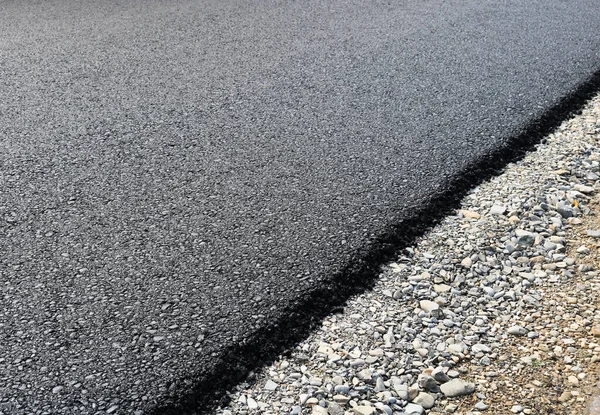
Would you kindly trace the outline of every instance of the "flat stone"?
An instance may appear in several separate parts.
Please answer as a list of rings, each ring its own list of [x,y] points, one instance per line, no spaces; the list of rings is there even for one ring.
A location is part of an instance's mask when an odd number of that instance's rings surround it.
[[[345,404],[349,402],[351,398],[350,397],[339,394],[333,396],[333,400],[338,403],[341,404]]]
[[[419,303],[421,309],[429,313],[430,313],[439,309],[439,305],[435,302],[428,300],[421,300]]]
[[[247,399],[247,405],[249,409],[254,410],[259,408],[258,404],[253,398],[249,397]]]
[[[595,238],[600,238],[600,230],[588,230],[587,233],[588,236]]]
[[[425,409],[429,409],[433,407],[435,403],[435,398],[431,395],[427,393],[423,392],[421,392],[413,401],[413,403],[421,406]]]
[[[445,293],[450,291],[451,290],[451,286],[444,284],[434,284],[433,287],[434,291],[439,294]]]
[[[513,405],[510,410],[514,413],[517,414],[523,411],[523,407],[520,405]]]
[[[480,353],[478,352],[488,353],[490,352],[490,348],[486,345],[482,344],[476,344],[472,346],[471,349],[474,353]]]
[[[576,184],[573,188],[574,190],[584,194],[591,194],[595,192],[595,190],[593,187],[580,184]]]
[[[376,413],[376,408],[372,406],[359,405],[352,408],[353,413],[357,415],[370,415]]]
[[[516,336],[522,336],[526,335],[528,331],[524,328],[520,326],[516,325],[511,327],[507,330],[507,333]]]
[[[563,391],[559,398],[559,401],[563,403],[568,401],[572,399],[573,396],[571,392],[569,391]]]
[[[489,211],[489,214],[494,215],[503,215],[506,211],[507,210],[506,206],[500,205],[495,205],[491,207]]]
[[[345,412],[343,408],[337,403],[333,402],[329,402],[327,408],[328,415],[344,415]]]
[[[417,404],[412,403],[408,403],[404,409],[406,415],[422,415],[424,412],[424,408],[421,406]]]
[[[476,408],[475,409],[482,411],[486,410],[490,407],[488,405],[481,401],[477,402],[474,407]]]
[[[328,410],[325,408],[318,405],[314,405],[312,411],[312,415],[329,415]]]
[[[450,381],[445,383],[440,386],[441,391],[445,396],[450,397],[454,397],[466,395],[473,393],[475,389],[475,384],[466,382],[460,379],[454,379]]]
[[[474,219],[478,219],[482,216],[478,213],[473,211],[467,210],[459,210],[459,213],[463,215],[465,218]]]
[[[393,388],[396,392],[398,395],[399,399],[404,400],[408,400],[408,385],[404,384],[395,384],[394,383]]]
[[[274,391],[278,388],[278,384],[269,379],[265,384],[264,387],[265,390],[270,391]]]

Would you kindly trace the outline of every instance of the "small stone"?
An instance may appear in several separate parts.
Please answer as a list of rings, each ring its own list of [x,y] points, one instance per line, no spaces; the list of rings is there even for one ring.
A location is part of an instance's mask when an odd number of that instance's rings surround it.
[[[595,192],[595,190],[593,187],[580,184],[576,184],[573,188],[574,190],[584,194],[591,194]]]
[[[444,284],[434,284],[433,287],[434,291],[439,294],[441,294],[449,292],[451,289],[452,288],[448,285]]]
[[[274,391],[278,388],[278,384],[269,379],[265,384],[264,387],[265,390],[270,391]]]
[[[63,390],[63,386],[56,386],[52,389],[52,393],[56,394],[62,391]]]
[[[338,394],[333,396],[333,400],[338,403],[343,405],[349,402],[350,401],[350,397]]]
[[[447,351],[452,354],[459,355],[463,353],[464,351],[464,347],[459,344],[452,344],[447,346]]]
[[[499,205],[495,205],[489,210],[489,214],[494,215],[503,215],[506,211],[507,210],[506,206]]]
[[[435,302],[427,300],[421,300],[419,304],[421,309],[429,313],[431,313],[438,310],[439,309],[439,305]]]
[[[417,386],[418,385],[414,385],[408,388],[408,399],[409,401],[413,401],[418,395],[420,392]]]
[[[511,327],[510,327],[507,332],[509,334],[516,336],[522,336],[526,335],[528,331],[524,328],[520,326],[516,325]]]
[[[112,405],[111,407],[106,410],[107,415],[108,414],[111,414],[115,412],[116,410],[117,412],[118,406],[119,405]]]
[[[480,401],[476,403],[474,407],[478,410],[483,411],[489,408],[489,406],[482,401]]]
[[[448,397],[455,397],[459,396],[466,395],[473,393],[475,389],[475,385],[472,383],[468,383],[460,379],[454,379],[441,385],[440,388],[443,394]]]
[[[406,415],[422,415],[424,412],[424,408],[418,404],[408,403],[404,409]]]
[[[312,415],[329,415],[328,410],[322,406],[316,405],[312,407]]]
[[[459,213],[463,215],[465,218],[474,219],[478,219],[481,217],[479,213],[473,211],[467,210],[459,210]]]
[[[567,380],[570,385],[573,386],[577,386],[579,385],[579,381],[576,376],[570,375]]]
[[[517,240],[517,244],[523,246],[529,246],[529,247],[534,245],[536,237],[535,234],[528,232],[522,231],[524,232],[518,232],[516,233],[518,237]]]
[[[306,400],[306,405],[316,405],[320,402],[319,401],[317,398],[313,397],[310,398]]]
[[[375,392],[382,392],[386,390],[386,388],[383,379],[380,377],[378,377],[376,381],[376,385],[374,389]]]
[[[434,369],[431,376],[438,382],[441,383],[445,383],[449,381],[450,377],[446,374],[442,368],[438,368]]]
[[[421,406],[426,409],[429,409],[433,407],[435,403],[435,398],[431,395],[427,393],[423,392],[421,392],[413,401],[413,403]]]
[[[408,385],[404,384],[395,384],[394,383],[393,388],[396,392],[401,400],[408,400],[409,396],[408,395]]]
[[[362,405],[358,405],[353,408],[354,414],[359,415],[370,415],[375,413],[376,412],[376,408],[371,406]]]
[[[596,325],[592,327],[591,332],[592,336],[596,337],[600,337],[600,326]]]
[[[465,268],[471,268],[473,262],[470,257],[465,257],[461,262],[461,266],[462,266]]]
[[[474,353],[480,353],[478,352],[488,353],[490,352],[490,348],[486,345],[482,344],[476,344],[472,346],[471,349]]]
[[[247,399],[247,405],[249,409],[254,410],[259,408],[258,404],[253,398],[249,397]]]
[[[426,374],[421,374],[418,378],[418,384],[420,388],[424,390],[437,391],[438,387],[436,380],[431,376]]]
[[[556,211],[565,219],[567,219],[574,216],[574,213],[572,207],[564,204],[557,206]]]
[[[595,238],[600,238],[600,230],[588,230],[587,233],[588,236]]]
[[[458,409],[458,405],[451,403],[447,405],[444,410],[448,413],[454,413]]]
[[[573,397],[572,393],[568,391],[564,391],[561,395],[560,394],[559,401],[563,403],[569,401]]]
[[[513,405],[510,410],[514,413],[517,414],[523,411],[523,407],[520,405]]]
[[[328,415],[344,415],[345,412],[339,404],[334,402],[329,402],[327,407],[327,411]]]

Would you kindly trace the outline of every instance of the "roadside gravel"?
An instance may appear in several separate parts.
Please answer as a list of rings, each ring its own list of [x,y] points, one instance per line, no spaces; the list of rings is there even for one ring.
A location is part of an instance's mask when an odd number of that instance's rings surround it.
[[[319,330],[264,370],[252,375],[231,394],[229,407],[218,409],[217,414],[319,414],[326,415],[417,414],[583,414],[600,372],[600,304],[597,293],[600,289],[600,199],[597,194],[600,187],[600,96],[592,100],[583,112],[562,125],[522,161],[509,165],[504,173],[474,189],[464,201],[462,208],[398,255],[397,260],[383,267],[376,288],[350,300],[344,309],[327,317]]]

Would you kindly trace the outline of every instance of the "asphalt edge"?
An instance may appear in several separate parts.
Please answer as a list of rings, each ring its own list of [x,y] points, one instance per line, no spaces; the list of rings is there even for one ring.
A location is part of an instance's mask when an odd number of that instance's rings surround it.
[[[398,251],[408,246],[460,206],[460,202],[472,188],[498,174],[510,163],[521,159],[566,119],[578,113],[592,97],[600,92],[600,69],[585,81],[527,125],[518,133],[510,137],[488,155],[466,167],[448,186],[446,190],[435,195],[410,217],[389,225],[389,229],[364,248],[356,253],[355,258],[340,272],[320,285],[283,311],[280,319],[257,331],[251,339],[226,349],[221,355],[216,357],[212,366],[201,371],[193,378],[181,380],[161,403],[146,411],[146,415],[204,415],[227,403],[227,392],[245,379],[253,371],[265,365],[309,335],[325,316],[343,307],[348,299],[365,291],[373,286],[379,273],[380,265],[393,259]]]

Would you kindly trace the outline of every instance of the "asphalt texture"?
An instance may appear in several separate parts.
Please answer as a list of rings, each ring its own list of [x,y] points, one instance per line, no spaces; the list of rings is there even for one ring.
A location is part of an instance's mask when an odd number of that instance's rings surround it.
[[[411,234],[410,223],[424,213],[439,210],[451,193],[476,179],[486,165],[501,165],[516,148],[578,104],[597,84],[600,67],[600,10],[597,0],[550,0],[260,1],[240,0],[60,1],[6,0],[0,2],[0,408],[1,414],[188,413],[205,410],[213,397],[303,329],[311,318],[345,295],[344,285],[361,285],[380,256],[380,248]]]

